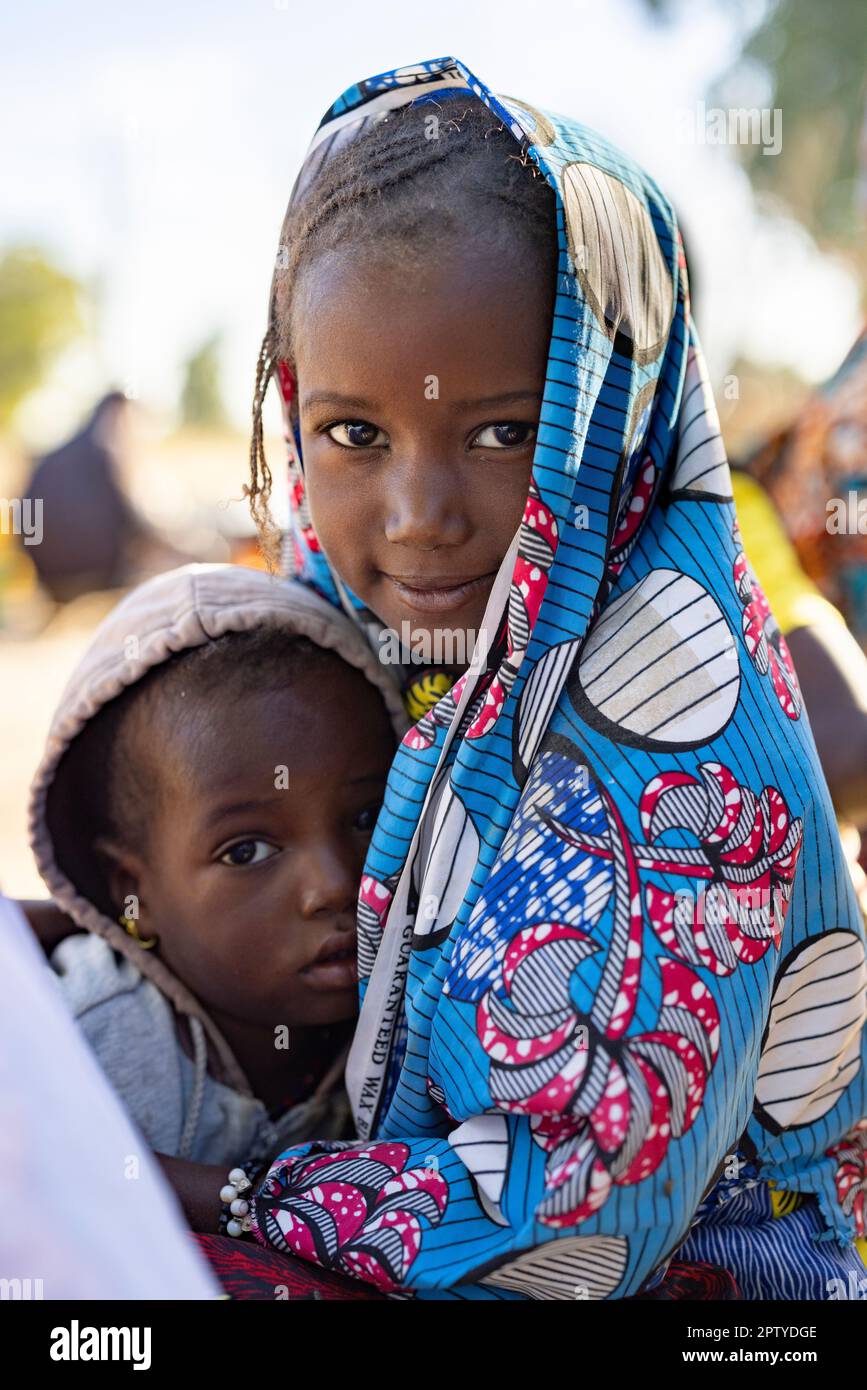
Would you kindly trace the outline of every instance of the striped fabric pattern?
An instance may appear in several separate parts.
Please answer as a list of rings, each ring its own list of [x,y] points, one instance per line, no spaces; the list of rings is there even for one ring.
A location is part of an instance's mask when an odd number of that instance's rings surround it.
[[[843,1251],[822,1238],[826,1231],[816,1198],[810,1195],[803,1205],[777,1219],[771,1209],[768,1184],[760,1184],[720,1208],[716,1216],[696,1223],[677,1255],[680,1259],[736,1268],[739,1290],[745,1300],[816,1300],[849,1301],[867,1298],[867,1268],[856,1247]]]

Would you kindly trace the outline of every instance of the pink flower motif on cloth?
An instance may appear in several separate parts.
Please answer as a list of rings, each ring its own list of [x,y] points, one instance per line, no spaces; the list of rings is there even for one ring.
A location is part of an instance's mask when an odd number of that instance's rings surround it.
[[[392,891],[384,884],[380,882],[371,875],[363,875],[359,897],[359,902],[369,909],[380,923],[384,922],[392,896]]]
[[[360,978],[365,979],[370,975],[377,955],[394,892],[395,880],[384,883],[366,873],[362,878],[358,901],[357,920],[358,942],[358,969]]]
[[[558,523],[550,508],[540,494],[536,482],[532,479],[520,529],[519,546],[513,573],[509,601],[508,652],[510,663],[516,671],[527,647],[547,588],[548,575],[553,563],[559,539]]]
[[[404,736],[402,742],[404,746],[413,751],[421,751],[431,746],[433,739],[418,730],[417,726],[412,726]]]
[[[613,536],[609,561],[609,572],[616,576],[622,571],[650,503],[656,482],[657,471],[649,454],[645,459],[635,483],[629,505]]]
[[[836,1145],[826,1151],[827,1156],[839,1159],[835,1181],[838,1202],[845,1213],[853,1218],[858,1239],[867,1237],[867,1117],[856,1123],[852,1130]]]
[[[646,785],[637,805],[643,838],[633,839],[607,789],[597,786],[607,819],[607,834],[590,833],[541,811],[541,819],[563,842],[612,865],[614,920],[600,941],[577,927],[557,922],[535,922],[516,933],[477,1008],[476,1031],[490,1062],[489,1089],[499,1109],[528,1115],[535,1140],[546,1151],[546,1194],[536,1213],[538,1221],[561,1229],[580,1223],[601,1207],[614,1187],[642,1182],[664,1162],[670,1142],[688,1132],[700,1110],[719,1048],[719,1012],[712,993],[690,966],[703,966],[722,976],[760,959],[773,944],[778,950],[803,833],[777,788],[766,787],[756,796],[720,763],[706,763],[694,775],[676,770],[655,775]],[[662,983],[661,1003],[654,1026],[630,1035],[641,983],[645,910],[655,934],[677,958],[657,957]],[[586,959],[603,951],[607,954],[590,1012],[578,1012],[570,984]],[[655,872],[698,880],[700,912],[683,913],[675,894],[650,882],[642,892],[641,876]],[[659,842],[669,830],[688,830],[698,843],[671,846]],[[583,926],[592,928],[603,907]]]
[[[277,364],[278,382],[282,398],[286,404],[290,404],[296,392],[296,378],[289,365],[285,360],[279,360]]]
[[[547,586],[547,574],[534,562],[525,558],[519,554],[516,558],[513,577],[513,593],[517,598],[517,605],[523,609],[522,622],[510,622],[509,639],[509,656],[514,654],[516,638],[522,639],[521,651],[528,645],[530,635],[535,624]]]
[[[290,506],[297,519],[298,527],[303,538],[309,549],[315,552],[319,552],[321,547],[312,524],[303,477],[300,469],[293,462],[290,466]]]
[[[645,867],[707,880],[707,886],[699,891],[697,899],[651,884],[646,888],[646,904],[653,928],[663,945],[691,965],[700,965],[720,976],[730,975],[740,963],[753,965],[773,946],[778,951],[803,835],[801,820],[792,817],[779,790],[768,785],[757,797],[720,763],[701,764],[698,778],[679,772],[660,773],[646,785],[639,804],[641,824],[650,844],[635,847],[641,864]],[[699,841],[698,848],[667,848],[656,843],[665,832],[677,828],[691,831]]]
[[[497,1108],[528,1116],[535,1141],[546,1152],[546,1195],[535,1213],[540,1223],[562,1229],[584,1221],[604,1204],[614,1186],[641,1182],[662,1164],[672,1139],[684,1135],[699,1113],[719,1046],[719,1012],[708,987],[680,961],[658,958],[663,994],[654,1027],[629,1036],[641,983],[644,927],[638,857],[618,810],[605,788],[599,788],[609,826],[607,835],[585,834],[547,815],[542,818],[560,839],[613,863],[614,916],[604,940],[595,941],[587,931],[556,921],[535,922],[518,931],[503,955],[499,971],[477,1005],[476,1031],[490,1062],[489,1090]],[[590,1013],[581,1013],[572,998],[571,981],[584,961],[606,950],[600,981]]]
[[[410,1152],[406,1144],[381,1142],[357,1149],[341,1145],[319,1145],[313,1153],[278,1160],[272,1168],[256,1200],[256,1234],[261,1240],[325,1267],[363,1280],[386,1292],[403,1286],[420,1248],[423,1224],[436,1225],[441,1220],[448,1201],[448,1186],[435,1168],[405,1168]]]
[[[800,716],[802,700],[794,665],[785,640],[745,553],[741,549],[735,558],[733,574],[736,591],[743,604],[742,625],[745,643],[753,666],[761,676],[769,674],[774,691],[781,707],[789,719],[796,720]],[[740,534],[735,527],[735,540],[740,545]]]
[[[483,737],[495,723],[502,710],[505,698],[505,692],[502,684],[499,679],[495,678],[485,693],[480,710],[467,731],[466,737],[471,740]]]

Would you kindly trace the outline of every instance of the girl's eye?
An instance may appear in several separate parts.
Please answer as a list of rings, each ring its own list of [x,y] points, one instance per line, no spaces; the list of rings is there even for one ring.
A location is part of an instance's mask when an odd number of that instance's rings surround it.
[[[356,818],[354,825],[354,829],[367,833],[372,832],[382,806],[382,802],[376,802],[363,810]]]
[[[381,447],[388,440],[384,433],[365,421],[342,421],[329,426],[326,432],[333,441],[344,447],[357,448]],[[342,432],[342,437],[338,437],[337,431]]]
[[[505,422],[482,428],[475,437],[473,442],[475,446],[487,449],[495,449],[523,447],[536,435],[536,426],[521,422]]]
[[[263,862],[278,853],[277,849],[264,840],[255,840],[251,839],[237,842],[226,850],[220,857],[220,862],[230,866],[240,867]]]

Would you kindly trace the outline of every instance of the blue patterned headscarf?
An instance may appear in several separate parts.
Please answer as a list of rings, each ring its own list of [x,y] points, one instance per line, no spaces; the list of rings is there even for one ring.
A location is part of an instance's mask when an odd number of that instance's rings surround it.
[[[526,511],[491,594],[483,629],[507,634],[412,726],[396,755],[358,900],[362,1010],[347,1075],[360,1140],[346,1146],[312,1142],[281,1156],[257,1196],[254,1229],[262,1240],[379,1285],[429,1296],[621,1298],[655,1285],[712,1190],[714,1208],[762,1184],[812,1203],[819,1232],[842,1259],[863,1229],[865,934],[788,650],[741,545],[718,419],[691,317],[683,252],[671,204],[644,172],[579,122],[492,92],[455,59],[446,58],[376,76],[347,90],[323,118],[292,196],[300,197],[331,149],[402,102],[475,93],[504,124],[556,193],[559,272],[544,396]],[[310,523],[297,433],[293,441],[293,547],[297,572],[357,618],[375,644],[379,625],[331,570]]]

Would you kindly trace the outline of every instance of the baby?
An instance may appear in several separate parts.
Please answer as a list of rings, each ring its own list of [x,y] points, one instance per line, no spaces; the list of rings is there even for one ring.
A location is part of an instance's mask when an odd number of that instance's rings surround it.
[[[348,1112],[342,1086],[343,1064],[357,1009],[356,902],[365,855],[404,715],[396,687],[348,620],[307,588],[241,567],[194,565],[151,580],[127,596],[101,626],[63,694],[31,793],[30,836],[40,871],[57,905],[82,929],[56,947],[49,958],[64,998],[148,1144],[162,1154],[211,1165],[256,1161],[284,1140],[345,1131]]]

